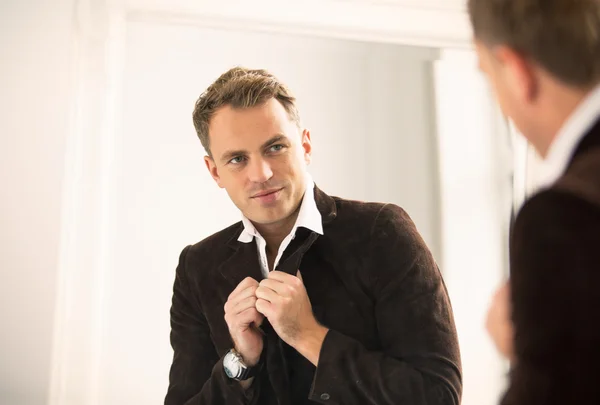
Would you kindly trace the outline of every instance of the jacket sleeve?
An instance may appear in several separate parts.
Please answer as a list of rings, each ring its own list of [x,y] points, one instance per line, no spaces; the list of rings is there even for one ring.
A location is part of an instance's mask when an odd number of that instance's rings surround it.
[[[548,190],[536,195],[524,205],[516,220],[511,241],[511,295],[515,361],[510,374],[508,389],[502,401],[503,405],[543,403],[548,404],[573,404],[596,403],[600,400],[600,378],[598,342],[600,342],[600,329],[597,324],[600,301],[600,211],[598,207],[574,195],[562,191]]]
[[[211,339],[209,326],[200,306],[199,300],[194,297],[191,287],[186,276],[186,256],[189,249],[189,245],[181,253],[174,283],[171,311],[171,343],[174,353],[169,376],[169,385],[165,400],[165,405],[210,405],[214,404],[235,405],[245,405],[253,403],[258,396],[258,385],[255,380],[251,387],[245,391],[237,381],[228,378],[223,369],[223,359],[219,357]]]
[[[459,405],[462,392],[462,382],[459,349],[451,307],[444,282],[432,256],[408,215],[399,207],[389,204],[381,209],[371,230],[370,277],[371,288],[374,298],[374,314],[379,335],[381,351],[369,351],[359,342],[334,330],[329,331],[322,346],[310,396],[313,401],[325,404],[365,405],[370,404],[385,405]]]

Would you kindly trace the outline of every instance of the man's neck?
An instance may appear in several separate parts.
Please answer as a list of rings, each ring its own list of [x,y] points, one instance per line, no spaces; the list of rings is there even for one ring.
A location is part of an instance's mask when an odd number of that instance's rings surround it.
[[[254,224],[257,230],[264,239],[265,239],[267,247],[267,253],[274,254],[276,255],[282,242],[285,238],[292,230],[297,219],[302,201],[301,201],[296,209],[292,214],[278,222],[271,224]]]
[[[574,90],[570,88],[557,89],[552,102],[549,103],[544,114],[547,120],[544,127],[540,129],[540,135],[534,144],[538,152],[542,158],[546,158],[552,145],[567,122],[591,91],[591,89]]]

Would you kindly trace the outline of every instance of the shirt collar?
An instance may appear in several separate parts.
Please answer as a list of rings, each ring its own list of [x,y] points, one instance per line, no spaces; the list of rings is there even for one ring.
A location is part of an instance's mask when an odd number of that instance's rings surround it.
[[[540,187],[547,187],[552,185],[565,171],[579,143],[596,121],[600,112],[600,86],[597,86],[580,104],[567,120],[560,130],[550,146],[548,153],[541,165]]]
[[[317,207],[314,195],[314,182],[311,176],[307,173],[307,178],[305,191],[296,221],[296,222],[291,232],[294,235],[298,227],[304,227],[321,235],[323,235],[322,217]],[[250,220],[242,214],[242,221],[244,228],[237,240],[244,243],[249,243],[256,237],[262,237]]]

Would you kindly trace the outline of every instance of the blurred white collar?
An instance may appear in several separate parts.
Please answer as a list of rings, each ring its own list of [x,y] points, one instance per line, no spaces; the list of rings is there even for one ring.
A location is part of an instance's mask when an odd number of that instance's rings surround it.
[[[302,201],[296,222],[290,233],[292,235],[294,235],[298,227],[304,227],[317,233],[323,235],[322,217],[317,207],[314,195],[314,182],[311,176],[307,174],[307,183]],[[245,243],[250,243],[256,237],[263,238],[251,222],[246,216],[242,215],[242,222],[244,226],[244,229],[238,238],[238,241]]]
[[[565,171],[577,147],[581,140],[593,126],[600,114],[600,86],[597,86],[579,105],[566,121],[551,144],[546,157],[541,165],[541,173],[539,186],[542,188],[552,186]]]

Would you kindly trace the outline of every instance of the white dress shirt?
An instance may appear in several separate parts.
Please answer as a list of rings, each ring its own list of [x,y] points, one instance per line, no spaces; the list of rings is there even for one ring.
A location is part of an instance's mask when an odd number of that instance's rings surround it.
[[[280,245],[276,259],[274,263],[274,268],[276,268],[283,253],[295,236],[298,227],[304,227],[321,235],[323,234],[322,218],[315,201],[314,196],[314,183],[310,175],[307,174],[307,183],[303,198],[295,224],[290,233],[284,239]],[[269,270],[266,252],[266,242],[262,235],[258,232],[250,220],[242,214],[242,220],[244,228],[238,239],[239,242],[250,243],[254,240],[256,241],[262,273],[267,278]]]
[[[600,115],[600,86],[598,86],[584,99],[570,116],[564,124],[553,141],[544,160],[541,164],[541,175],[539,179],[539,188],[545,188],[549,187],[557,181],[559,177],[563,175],[578,145],[582,139],[594,124]]]

